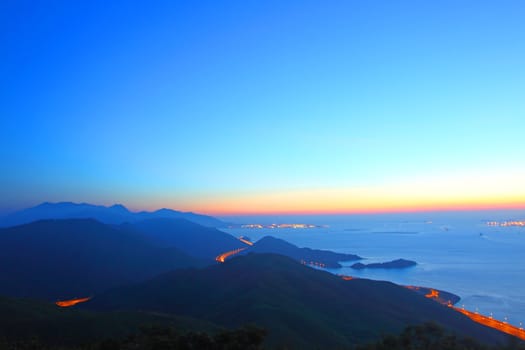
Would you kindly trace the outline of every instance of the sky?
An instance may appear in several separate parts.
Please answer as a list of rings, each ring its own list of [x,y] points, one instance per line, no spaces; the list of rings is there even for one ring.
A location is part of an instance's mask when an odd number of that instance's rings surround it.
[[[0,2],[0,211],[5,213],[47,201],[68,201],[104,204],[122,203],[134,210],[150,210],[163,207],[218,215],[270,213],[343,213],[495,208],[525,208],[525,136],[525,4],[521,1],[406,1],[310,0],[218,1],[37,1],[9,0]]]

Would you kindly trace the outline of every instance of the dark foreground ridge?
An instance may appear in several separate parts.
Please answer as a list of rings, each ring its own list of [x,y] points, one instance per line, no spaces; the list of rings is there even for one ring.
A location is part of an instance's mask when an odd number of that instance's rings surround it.
[[[167,315],[138,312],[107,312],[101,313],[73,308],[62,309],[49,302],[15,298],[0,297],[0,328],[0,349],[32,349],[55,348],[55,346],[77,346],[81,344],[98,342],[106,338],[120,339],[130,334],[138,332],[141,327],[168,327],[176,329],[180,332],[197,331],[215,332],[219,330],[217,326],[205,321],[171,315]]]
[[[346,281],[329,273],[309,268],[286,257],[270,254],[251,254],[234,258],[225,263],[199,270],[178,270],[157,277],[149,281],[128,287],[118,288],[98,296],[84,306],[103,311],[129,311],[138,310],[196,318],[227,327],[238,327],[249,322],[269,330],[268,345],[286,345],[298,348],[331,348],[361,344],[378,339],[381,334],[398,333],[408,325],[433,321],[462,336],[472,337],[487,343],[503,342],[505,338],[501,333],[472,322],[465,316],[409,290],[391,283],[359,279]]]

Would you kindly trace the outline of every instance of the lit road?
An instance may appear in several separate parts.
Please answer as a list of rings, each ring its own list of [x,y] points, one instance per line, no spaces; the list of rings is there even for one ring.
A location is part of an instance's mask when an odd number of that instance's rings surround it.
[[[516,337],[522,340],[525,340],[525,330],[521,327],[517,327],[507,323],[507,322],[496,320],[491,316],[487,316],[474,312],[453,306],[449,300],[441,298],[439,291],[431,288],[412,286],[403,286],[406,288],[415,291],[419,291],[422,289],[429,289],[428,293],[424,295],[425,297],[452,308],[452,309],[465,315],[475,322]],[[351,276],[341,275],[340,277],[345,280],[351,280],[355,278]]]
[[[72,300],[57,301],[55,304],[60,307],[70,307],[78,304],[81,303],[89,301],[92,298],[90,297],[85,297],[87,298],[70,299]]]
[[[521,339],[525,341],[525,332],[523,328],[514,326],[502,321],[496,320],[489,316],[485,316],[478,313],[469,311],[461,308],[450,306],[450,307],[459,312],[467,316],[472,320],[483,325],[493,328],[505,333],[512,335]]]
[[[459,308],[452,305],[450,301],[446,301],[440,297],[439,291],[432,289],[430,289],[429,293],[424,296],[430,299],[432,299],[457,311],[469,317],[473,321],[486,326],[496,329],[500,331],[517,337],[525,341],[525,331],[520,327],[516,327],[505,322],[493,319],[493,317],[489,316],[485,316],[475,312],[468,311],[463,308]],[[417,290],[422,287],[406,286],[408,288],[413,290]]]
[[[254,243],[248,240],[243,236],[242,236],[238,238],[240,241],[250,246],[253,246],[254,244]]]
[[[217,256],[215,259],[217,262],[224,263],[226,259],[234,255],[239,253],[248,248],[239,248],[237,249],[223,253]]]

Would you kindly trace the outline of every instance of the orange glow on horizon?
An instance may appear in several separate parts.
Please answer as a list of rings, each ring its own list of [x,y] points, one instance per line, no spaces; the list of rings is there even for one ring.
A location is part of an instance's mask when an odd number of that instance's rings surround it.
[[[525,182],[521,181],[525,176],[525,172],[488,174],[473,172],[469,174],[453,175],[414,176],[410,179],[375,185],[348,187],[309,187],[290,189],[285,188],[230,190],[218,190],[206,193],[187,194],[181,197],[164,193],[157,196],[137,198],[135,204],[149,203],[149,208],[140,208],[151,210],[166,207],[184,211],[190,211],[217,216],[240,215],[272,215],[345,214],[363,214],[417,212],[452,211],[525,209]]]
[[[512,210],[525,210],[525,199],[513,201],[506,201],[503,199],[488,199],[485,201],[471,201],[443,203],[433,203],[429,201],[425,203],[416,202],[412,203],[404,202],[401,199],[398,204],[384,205],[380,203],[375,203],[361,206],[353,205],[349,205],[348,207],[340,206],[335,202],[331,203],[327,203],[319,201],[314,201],[310,204],[285,206],[284,202],[282,206],[270,205],[259,205],[259,203],[251,203],[247,200],[241,204],[239,200],[232,199],[232,203],[223,202],[217,203],[201,203],[187,208],[175,203],[171,205],[157,206],[150,208],[144,210],[156,210],[161,207],[173,208],[174,210],[178,210],[192,212],[214,216],[286,215],[338,215],[408,213],[459,211]]]
[[[315,200],[299,205],[287,205],[285,200],[281,205],[267,204],[260,200],[241,199],[232,197],[223,201],[195,203],[189,207],[177,202],[166,205],[149,206],[136,211],[146,210],[151,211],[166,208],[187,212],[191,212],[214,216],[298,215],[347,215],[364,214],[413,213],[459,211],[519,210],[525,210],[525,194],[518,199],[514,200],[491,198],[477,201],[471,200],[443,202],[421,201],[410,201],[401,199],[396,204],[392,201],[387,205],[380,202],[372,203],[368,202],[361,205],[353,204],[345,206],[336,201],[324,200]]]
[[[384,205],[380,203],[368,203],[368,205],[357,206],[357,205],[340,206],[335,202],[326,203],[319,201],[314,201],[310,204],[306,203],[300,206],[294,206],[256,205],[258,204],[250,205],[248,201],[244,204],[238,206],[233,203],[230,206],[225,203],[218,205],[219,209],[210,205],[204,205],[193,210],[192,211],[215,216],[236,216],[265,215],[335,215],[405,213],[457,211],[512,210],[525,210],[525,199],[513,201],[509,201],[493,199],[488,199],[485,201],[471,201],[443,203],[421,202],[417,202],[411,203],[400,200],[398,204]]]

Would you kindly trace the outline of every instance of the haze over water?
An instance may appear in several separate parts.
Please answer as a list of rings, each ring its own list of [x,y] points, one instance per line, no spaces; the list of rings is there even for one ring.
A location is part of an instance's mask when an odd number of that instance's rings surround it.
[[[231,229],[225,230],[235,236],[246,235],[255,241],[266,235],[282,238],[299,246],[357,254],[365,258],[364,263],[388,261],[399,258],[414,260],[419,264],[415,267],[406,269],[372,269],[356,270],[349,267],[355,262],[343,262],[343,268],[328,270],[334,273],[366,278],[391,281],[398,284],[431,287],[451,292],[461,297],[458,306],[487,315],[493,314],[494,318],[520,326],[520,322],[525,322],[525,265],[522,260],[525,249],[525,227],[488,227],[486,222],[492,220],[520,219],[520,212],[471,212],[467,213],[439,213],[333,216],[291,216],[227,217],[232,221],[243,223],[305,223],[330,226],[311,229]]]

